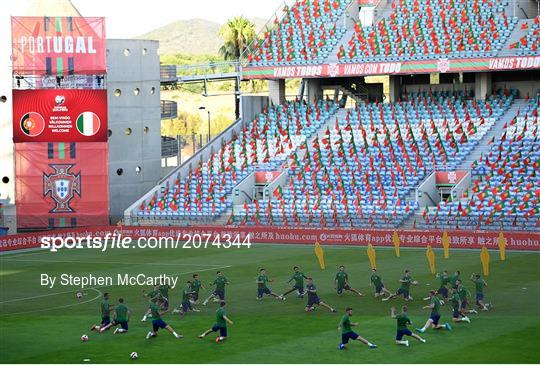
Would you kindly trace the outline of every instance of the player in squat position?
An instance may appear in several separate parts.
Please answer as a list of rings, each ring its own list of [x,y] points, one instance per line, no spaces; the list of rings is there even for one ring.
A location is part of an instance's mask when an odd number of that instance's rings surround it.
[[[191,299],[191,303],[193,304],[197,304],[198,302],[200,289],[202,288],[204,290],[205,288],[200,279],[199,278],[199,274],[195,273],[191,282],[191,293],[192,291]]]
[[[352,327],[357,327],[358,323],[351,322],[352,310],[353,308],[349,307],[345,309],[345,313],[342,317],[338,326],[338,331],[340,331],[342,338],[341,342],[338,347],[340,350],[345,348],[346,344],[348,343],[350,339],[359,341],[365,344],[371,348],[376,348],[377,346],[359,335],[352,330]]]
[[[163,315],[169,311],[167,310],[163,310],[162,307],[163,303],[161,298],[155,298],[150,300],[149,310],[150,310],[152,317],[152,326],[153,326],[152,330],[147,333],[146,340],[157,336],[157,333],[160,328],[165,328],[178,339],[184,338],[179,334],[169,325],[162,319]]]
[[[93,325],[89,330],[94,331],[102,332],[107,329],[111,327],[110,325],[111,321],[110,318],[110,314],[114,309],[114,305],[109,305],[109,293],[107,292],[103,294],[103,298],[100,304],[101,314],[101,321],[100,325]]]
[[[348,275],[345,271],[345,267],[343,265],[339,267],[339,270],[335,277],[334,284],[338,295],[341,296],[344,290],[347,290],[355,293],[360,296],[364,295],[357,290],[351,287],[349,282],[348,279]]]
[[[130,311],[124,303],[123,297],[118,299],[119,304],[115,307],[113,315],[113,321],[106,326],[100,328],[98,332],[103,332],[113,326],[121,326],[115,329],[114,334],[120,334],[128,332],[128,323],[130,319],[131,315]]]
[[[454,323],[461,322],[466,322],[470,323],[470,319],[466,316],[462,316],[461,309],[460,311],[461,305],[461,299],[457,291],[457,289],[453,288],[451,290],[450,304],[451,302],[453,310],[452,320]]]
[[[285,300],[285,297],[284,297],[273,292],[271,290],[267,285],[268,282],[272,282],[274,280],[269,279],[269,278],[266,274],[266,270],[262,267],[259,272],[259,274],[256,279],[257,287],[258,285],[257,292],[257,300],[262,300],[262,299],[265,294],[268,295],[275,297],[276,299]]]
[[[189,311],[199,312],[199,310],[194,308],[193,307],[191,302],[192,294],[193,294],[192,289],[192,282],[188,280],[182,291],[182,299],[180,308],[176,309],[173,310],[173,313],[180,313],[181,315],[185,314]]]
[[[233,321],[227,317],[225,308],[226,304],[223,300],[220,304],[220,308],[217,309],[216,314],[216,323],[209,329],[197,337],[202,338],[211,333],[219,331],[220,335],[216,338],[216,342],[222,341],[227,338],[227,323],[233,326]]]
[[[431,313],[430,317],[422,328],[417,328],[417,332],[424,333],[430,325],[434,329],[440,329],[445,328],[450,331],[452,328],[448,322],[443,325],[439,324],[440,316],[440,311],[441,303],[439,298],[437,297],[436,292],[432,290],[429,294],[430,301],[429,305],[423,307],[423,309],[431,309]]]
[[[407,314],[408,307],[404,306],[403,305],[401,314],[396,314],[395,306],[391,308],[391,317],[397,321],[396,345],[403,345],[409,348],[409,344],[408,340],[403,340],[403,336],[410,336],[414,338],[423,343],[427,341],[418,335],[413,333],[408,327],[411,323],[411,322]]]
[[[442,273],[438,273],[437,272],[436,277],[440,279],[440,286],[438,290],[437,289],[438,294],[442,296],[445,301],[449,298],[448,284],[450,283],[450,279],[451,279],[446,269]]]
[[[382,279],[378,273],[376,268],[372,268],[372,274],[370,280],[370,285],[374,286],[375,292],[375,297],[383,296],[386,294],[389,296],[393,294],[387,289],[386,289],[382,280]]]
[[[336,310],[321,300],[320,299],[317,294],[317,290],[315,284],[314,286],[313,280],[310,276],[307,279],[307,284],[306,288],[308,296],[308,302],[305,308],[306,312],[315,310],[314,309],[314,305],[320,305],[328,309],[332,312],[336,312]]]
[[[395,298],[396,297],[402,294],[406,301],[410,301],[414,298],[410,295],[410,286],[413,285],[417,285],[418,283],[419,282],[413,280],[411,276],[411,271],[409,270],[405,270],[404,276],[400,279],[401,286],[400,287],[396,292],[388,297],[381,299],[384,301]]]
[[[303,298],[304,296],[304,279],[307,279],[307,277],[303,272],[302,273],[297,265],[293,269],[294,272],[292,277],[288,280],[288,284],[289,283],[294,280],[295,283],[293,287],[289,290],[282,294],[282,297],[284,297],[292,292],[296,290],[299,298]]]
[[[216,279],[209,285],[215,285],[215,289],[209,297],[204,300],[203,305],[204,306],[206,306],[209,300],[215,298],[220,298],[217,300],[223,302],[225,299],[225,286],[229,284],[230,283],[226,277],[225,277],[221,271],[217,271],[217,275]]]

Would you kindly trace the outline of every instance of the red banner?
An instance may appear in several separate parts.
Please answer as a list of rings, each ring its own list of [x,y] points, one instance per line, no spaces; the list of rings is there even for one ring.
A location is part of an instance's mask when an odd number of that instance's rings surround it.
[[[122,227],[96,227],[85,229],[72,229],[5,236],[0,236],[0,251],[4,251],[39,247],[41,237],[104,237],[108,234],[134,238],[145,237],[171,237],[175,239],[184,235],[211,235],[213,239],[217,235],[228,234],[232,236],[239,235],[242,239],[249,235],[251,243],[308,244],[312,244],[317,241],[324,245],[337,245],[366,246],[370,244],[377,246],[393,246],[392,237],[394,231],[390,230],[366,229],[339,229],[264,227],[167,227],[156,227],[124,226]],[[498,249],[498,238],[499,232],[491,231],[469,231],[453,230],[448,232],[451,249],[479,249],[484,246],[490,249]],[[442,237],[443,231],[433,230],[429,231],[421,230],[397,230],[401,242],[400,247],[425,247],[429,244],[435,248],[442,248]],[[503,232],[507,242],[506,250],[540,251],[540,233],[534,232]]]
[[[109,221],[108,216],[108,152],[107,143],[61,143],[21,143],[15,145],[16,192],[17,222],[18,228],[44,228],[107,225]]]
[[[11,17],[12,31],[12,53],[13,73],[20,75],[54,75],[59,76],[73,74],[106,74],[106,42],[104,17]]]
[[[15,143],[22,142],[107,142],[107,131],[108,126],[107,115],[107,95],[105,90],[84,90],[52,89],[50,90],[13,90],[13,139]]]
[[[448,185],[452,186],[455,185],[460,182],[467,173],[467,171],[438,171],[435,176],[436,180],[436,185]]]
[[[256,172],[255,173],[255,182],[258,184],[263,184],[270,183],[276,179],[282,172],[280,171],[258,171]]]

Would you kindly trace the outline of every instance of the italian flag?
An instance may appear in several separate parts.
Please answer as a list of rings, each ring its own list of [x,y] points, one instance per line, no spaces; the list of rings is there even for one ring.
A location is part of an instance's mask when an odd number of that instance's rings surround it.
[[[95,113],[91,112],[84,112],[79,115],[76,122],[77,129],[82,135],[87,136],[91,136],[97,133],[100,127],[100,122],[99,118]]]

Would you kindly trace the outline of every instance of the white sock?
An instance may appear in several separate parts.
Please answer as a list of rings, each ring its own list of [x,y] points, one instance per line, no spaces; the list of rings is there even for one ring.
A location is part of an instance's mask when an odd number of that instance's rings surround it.
[[[175,332],[173,332],[173,335],[178,338],[180,336]]]
[[[143,321],[147,320],[147,315],[144,315],[142,319]]]
[[[121,328],[119,330],[118,328],[118,333],[122,333],[126,332],[126,330]]]
[[[368,342],[368,346],[372,346],[374,345],[370,342]]]
[[[398,341],[398,344],[402,345],[406,345],[407,342],[405,341]]]

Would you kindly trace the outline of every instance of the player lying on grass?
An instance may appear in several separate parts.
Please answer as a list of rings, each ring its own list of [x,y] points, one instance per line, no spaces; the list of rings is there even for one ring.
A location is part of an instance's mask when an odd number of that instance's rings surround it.
[[[410,289],[411,285],[417,285],[418,283],[419,282],[413,280],[411,275],[411,271],[409,270],[405,270],[404,276],[399,280],[401,284],[400,288],[393,294],[387,297],[382,299],[384,301],[395,298],[396,297],[400,295],[404,295],[403,296],[406,301],[412,301],[413,299],[411,295],[410,294]]]
[[[453,310],[452,320],[454,323],[461,322],[466,322],[470,323],[470,319],[466,316],[462,316],[461,309],[460,311],[461,305],[461,299],[457,291],[457,289],[452,288],[451,291],[450,303],[451,303]]]
[[[446,269],[442,273],[438,273],[437,272],[436,277],[440,279],[440,286],[438,290],[437,291],[439,295],[441,295],[444,300],[448,300],[449,297],[448,286],[450,282],[450,277]]]
[[[371,348],[376,348],[377,346],[361,336],[356,333],[352,330],[352,327],[357,327],[358,323],[351,322],[352,310],[353,308],[349,307],[345,309],[345,313],[342,317],[338,326],[338,331],[340,331],[342,338],[341,342],[338,347],[340,350],[345,348],[346,344],[348,343],[350,339],[359,341],[365,344]]]
[[[168,309],[168,299],[163,298],[159,289],[159,285],[155,285],[157,286],[154,286],[153,290],[147,293],[143,290],[143,295],[144,297],[149,299],[150,300],[157,300],[161,303],[162,309]],[[141,320],[141,322],[145,322],[149,316],[150,318],[151,316],[151,312],[148,308],[148,310],[144,315]]]
[[[357,295],[362,296],[364,295],[357,290],[351,287],[351,286],[348,280],[348,275],[345,271],[345,267],[343,265],[339,267],[339,271],[337,273],[335,277],[334,284],[338,295],[341,296],[344,290],[347,290],[357,294]]]
[[[468,308],[467,310],[468,302],[468,297],[470,297],[470,293],[464,286],[461,280],[457,280],[456,284],[457,286],[457,293],[459,296],[461,301],[460,310],[462,315],[469,313],[477,314],[478,313],[474,308],[469,310]]]
[[[430,304],[422,308],[425,309],[431,309],[431,313],[429,318],[425,324],[423,328],[417,328],[417,332],[424,333],[427,329],[430,325],[433,329],[440,329],[445,328],[448,330],[452,329],[449,323],[445,323],[444,325],[439,324],[440,317],[440,313],[441,301],[437,296],[435,291],[431,290],[429,293],[430,300]]]
[[[109,304],[109,293],[107,292],[103,294],[103,298],[100,304],[101,316],[101,320],[100,325],[94,325],[90,328],[91,332],[95,330],[101,332],[101,328],[110,328],[109,324],[111,323],[110,317],[110,313],[114,310],[114,306]]]
[[[259,272],[259,274],[256,279],[257,287],[257,300],[262,300],[263,296],[265,295],[269,295],[281,300],[285,300],[285,297],[284,297],[273,292],[271,290],[267,285],[268,282],[272,282],[273,280],[269,278],[266,274],[266,270],[262,267]]]
[[[308,302],[305,308],[306,312],[315,310],[314,305],[319,305],[324,307],[328,309],[332,312],[336,312],[336,310],[321,300],[320,299],[317,294],[317,290],[315,284],[314,286],[313,280],[310,276],[309,278],[308,276],[307,281],[306,289],[308,297]]]
[[[370,280],[370,285],[374,287],[375,292],[375,296],[376,298],[380,296],[385,296],[385,294],[389,296],[393,294],[387,289],[386,289],[382,280],[382,279],[378,273],[376,268],[372,268],[372,274]]]
[[[487,284],[484,279],[481,278],[480,274],[476,274],[474,272],[471,276],[471,281],[475,284],[476,303],[479,308],[484,311],[486,311],[490,309],[492,304],[488,303],[484,303],[484,292],[483,294],[484,287],[487,287]]]
[[[303,298],[304,296],[304,279],[307,279],[307,277],[303,272],[302,273],[297,265],[293,269],[293,275],[288,281],[289,284],[292,280],[294,283],[293,287],[289,290],[282,294],[282,298],[296,290],[299,298]]]
[[[225,299],[225,286],[230,284],[230,283],[226,277],[225,277],[221,271],[217,271],[217,275],[216,279],[209,285],[211,286],[215,285],[215,289],[208,298],[206,298],[202,304],[206,306],[209,300],[214,299],[218,301],[224,301]]]
[[[186,314],[189,311],[199,312],[199,310],[194,308],[193,307],[191,302],[192,294],[193,294],[192,287],[192,282],[188,280],[186,284],[182,290],[182,299],[181,303],[180,308],[174,309],[173,312],[174,313]]]
[[[414,338],[423,343],[427,341],[418,335],[413,333],[407,326],[412,324],[407,314],[408,309],[406,305],[402,307],[402,312],[396,315],[396,311],[395,307],[391,307],[391,317],[397,321],[396,345],[403,345],[409,348],[409,344],[408,340],[403,340],[403,336],[410,336]]]
[[[119,304],[115,308],[113,314],[113,321],[107,325],[100,328],[98,332],[103,332],[113,326],[121,326],[115,329],[114,334],[119,334],[124,333],[128,331],[128,323],[130,319],[131,315],[130,311],[124,303],[123,297],[118,299]]]
[[[150,310],[152,317],[152,330],[147,333],[146,340],[157,336],[157,333],[160,328],[164,328],[172,334],[178,339],[181,339],[183,336],[179,334],[169,325],[161,317],[169,311],[167,310],[162,310],[162,299],[155,298],[150,300],[149,310]]]
[[[219,332],[219,336],[216,338],[216,342],[222,341],[227,338],[227,323],[233,326],[233,321],[228,318],[226,312],[226,303],[223,301],[221,301],[220,306],[216,311],[216,321],[214,325],[209,329],[204,332],[200,335],[198,337],[202,339],[207,335],[213,332]]]
[[[191,286],[191,293],[192,291],[191,298],[191,303],[194,304],[198,304],[199,294],[201,287],[204,291],[206,289],[199,278],[199,274],[195,273],[192,277]]]

